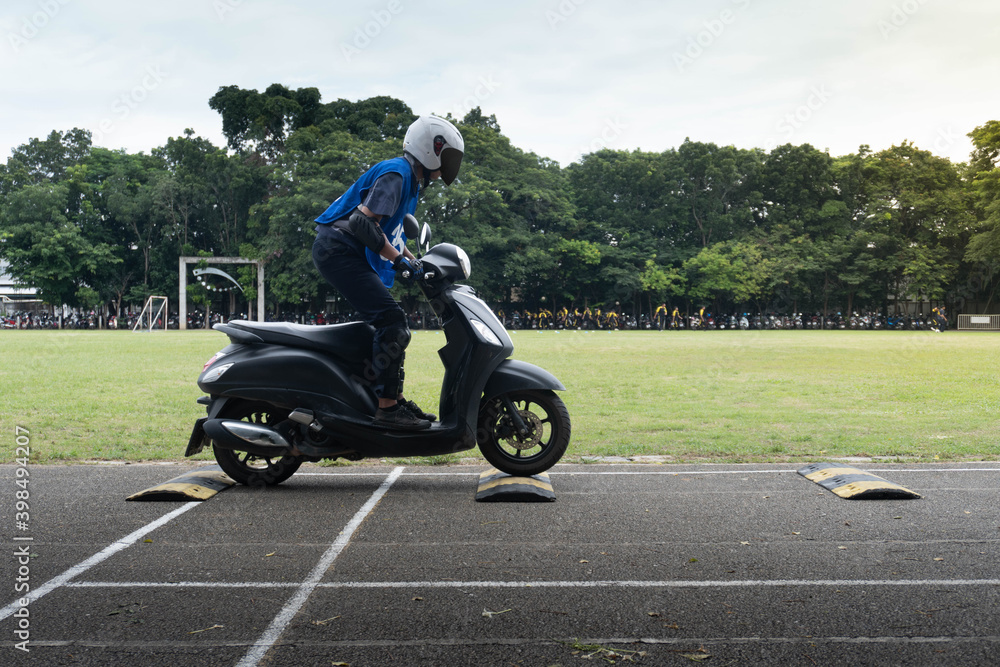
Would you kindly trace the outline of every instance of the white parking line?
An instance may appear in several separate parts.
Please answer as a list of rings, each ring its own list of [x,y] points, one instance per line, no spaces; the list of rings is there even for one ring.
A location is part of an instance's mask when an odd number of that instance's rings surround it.
[[[663,470],[661,465],[658,470],[647,470],[573,471],[554,468],[548,471],[549,476],[666,476],[699,475],[703,476],[720,475],[752,475],[797,473],[800,466],[792,469],[717,470]],[[844,462],[845,467],[857,467],[861,465],[866,472],[897,473],[988,472],[1000,472],[1000,468],[871,468],[861,464]],[[481,467],[474,470],[447,472],[429,472],[415,471],[404,473],[403,477],[478,477],[482,471]],[[307,476],[340,477],[381,477],[386,473],[378,472],[300,472],[296,473],[296,477]]]
[[[398,582],[329,582],[321,585],[325,588],[348,588],[371,589],[394,588],[671,588],[735,588],[809,586],[826,587],[871,586],[1000,586],[1000,579],[917,580],[903,579],[899,580],[767,580],[649,581],[612,580],[598,581],[539,581],[529,582],[477,581],[457,582],[452,581]]]
[[[788,580],[654,580],[518,581],[389,581],[377,582],[330,582],[320,583],[309,581],[300,584],[280,582],[249,582],[245,583],[219,582],[82,582],[67,584],[69,588],[271,588],[311,587],[310,592],[317,588],[352,589],[403,589],[526,588],[729,588],[828,587],[875,586],[882,587],[937,586],[1000,586],[1000,579],[938,579],[852,580],[830,579],[823,580],[792,579]],[[269,646],[278,639],[276,635]]]
[[[126,548],[154,530],[164,525],[178,516],[199,505],[200,501],[191,501],[108,546],[103,550],[69,569],[24,596],[29,604],[61,586],[65,585],[73,579],[118,552]],[[0,621],[6,619],[22,607],[22,598],[0,609]]]
[[[405,469],[397,466],[388,476],[342,531],[314,568],[305,582],[301,584],[296,592],[275,618],[259,639],[254,643],[253,647],[238,664],[237,667],[251,667],[257,665],[282,634],[287,626],[302,607],[308,598],[317,587],[324,575],[349,542],[354,533]]]

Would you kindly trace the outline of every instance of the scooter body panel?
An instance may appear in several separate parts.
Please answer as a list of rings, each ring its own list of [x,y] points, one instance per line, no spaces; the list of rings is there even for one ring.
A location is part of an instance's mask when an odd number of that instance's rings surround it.
[[[252,400],[261,400],[289,410],[302,407],[359,421],[366,421],[374,413],[376,406],[374,394],[363,385],[363,379],[355,373],[363,372],[363,367],[345,368],[326,355],[314,351],[279,345],[260,344],[231,346],[232,350],[203,371],[198,382],[200,388],[211,395]],[[215,380],[206,381],[216,367],[230,363],[231,367]]]
[[[485,303],[468,286],[455,286],[439,303],[446,304],[441,311],[442,323],[448,342],[438,353],[446,369],[442,390],[440,408],[443,422],[461,421],[474,426],[477,422],[480,402],[486,383],[495,370],[513,351],[513,343],[502,324]]]

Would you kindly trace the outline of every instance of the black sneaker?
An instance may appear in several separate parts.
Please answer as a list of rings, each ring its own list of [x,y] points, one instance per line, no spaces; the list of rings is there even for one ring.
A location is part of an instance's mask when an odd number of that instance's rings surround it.
[[[437,420],[437,416],[435,414],[424,412],[413,400],[406,400],[401,402],[413,415],[421,419],[424,419],[433,422]]]
[[[374,420],[375,425],[392,429],[403,430],[421,430],[429,428],[431,425],[430,421],[418,417],[410,412],[407,408],[405,404],[398,403],[390,408],[379,408],[376,412]]]

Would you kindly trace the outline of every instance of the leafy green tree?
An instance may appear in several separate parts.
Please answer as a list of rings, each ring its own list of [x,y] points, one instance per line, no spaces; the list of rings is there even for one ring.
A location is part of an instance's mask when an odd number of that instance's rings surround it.
[[[873,280],[880,286],[876,296],[885,303],[889,294],[919,298],[940,298],[944,293],[946,285],[955,277],[962,254],[958,247],[962,233],[971,224],[959,172],[951,162],[916,148],[910,143],[904,143],[874,155],[875,182],[873,195],[869,202],[869,214],[863,227]]]
[[[688,295],[694,301],[706,302],[714,301],[718,306],[722,299],[729,298],[736,305],[758,300],[764,293],[771,279],[772,263],[756,244],[739,241],[726,241],[704,248],[696,255],[685,262],[683,267],[688,277]]]
[[[60,182],[66,177],[69,168],[82,162],[91,151],[91,135],[89,131],[75,128],[64,133],[53,130],[45,140],[34,138],[13,150],[12,154],[0,171],[0,197],[27,185]]]
[[[649,298],[649,311],[651,315],[655,310],[654,303],[666,302],[670,298],[684,295],[685,280],[680,270],[674,267],[664,267],[656,264],[655,257],[646,260],[644,269],[639,278],[642,288]]]
[[[0,212],[0,255],[9,262],[9,272],[18,282],[36,287],[45,302],[52,305],[80,305],[79,297],[90,294],[80,288],[94,288],[95,278],[103,266],[121,261],[107,243],[92,243],[84,234],[76,222],[66,215],[70,189],[67,184],[38,184],[23,187],[7,197]]]
[[[836,275],[847,253],[843,246],[850,241],[853,233],[849,207],[844,200],[836,178],[833,158],[805,143],[800,146],[784,145],[773,149],[764,159],[757,182],[760,198],[755,214],[755,228],[753,235],[759,238],[772,264],[772,295],[779,303],[790,305],[793,312],[799,312],[803,307],[827,309]]]
[[[965,257],[970,261],[984,263],[995,263],[1000,256],[1000,121],[990,121],[969,134],[975,144],[970,166],[972,171],[972,186],[980,222],[976,229],[976,234],[970,239]]]
[[[1000,267],[1000,122],[991,121],[971,132],[976,149],[967,170],[905,143],[875,154],[865,145],[854,154],[835,158],[808,145],[778,147],[768,153],[688,140],[664,152],[600,150],[565,168],[513,145],[495,117],[476,107],[456,121],[467,142],[461,177],[449,188],[435,182],[423,192],[417,216],[433,225],[436,239],[463,245],[473,260],[472,284],[491,302],[537,307],[631,305],[637,310],[674,295],[714,301],[717,308],[753,301],[776,309],[886,307],[893,297],[940,301],[993,294]],[[178,254],[242,255],[267,261],[269,306],[322,307],[331,291],[312,266],[313,219],[375,162],[402,154],[402,138],[415,115],[403,101],[387,96],[323,103],[317,89],[272,85],[262,92],[222,86],[208,103],[221,114],[229,151],[187,131],[146,156],[92,147],[86,130],[57,131],[18,147],[0,170],[0,255],[8,259],[16,276],[41,288],[51,303],[140,302],[148,293],[176,291]],[[252,267],[237,270],[248,295],[256,289]],[[396,292],[406,301],[414,297],[413,287]]]
[[[985,305],[987,312],[1000,286],[1000,121],[991,120],[970,133],[974,148],[968,170],[971,199],[976,219],[963,259],[971,265],[965,273],[965,280],[953,290],[957,297],[979,299],[985,296]]]
[[[364,141],[375,142],[391,140],[402,140],[408,127],[417,117],[407,105],[400,100],[387,96],[378,96],[354,102],[342,99],[320,106],[316,115],[315,123],[325,135],[334,132],[347,132]]]
[[[671,152],[660,154],[605,149],[585,156],[580,162],[568,166],[569,182],[577,214],[574,227],[565,231],[575,238],[583,238],[602,245],[617,246],[632,236],[639,236],[652,251],[673,258],[678,243],[687,233],[682,221],[683,211],[674,195],[674,184],[683,178],[678,171],[676,154]]]
[[[222,116],[223,128],[229,147],[240,153],[258,153],[268,161],[274,161],[283,151],[287,135],[295,130],[315,124],[320,110],[320,94],[317,88],[303,88],[293,91],[280,84],[272,84],[262,93],[252,90],[246,90],[233,85],[221,87],[209,101],[209,106]]]
[[[693,142],[688,139],[677,149],[677,166],[673,186],[686,218],[683,227],[687,243],[696,242],[702,249],[715,242],[724,241],[737,237],[751,225],[752,217],[759,195],[754,189],[761,166],[761,152],[757,150],[743,150],[730,146],[720,147],[712,143]]]

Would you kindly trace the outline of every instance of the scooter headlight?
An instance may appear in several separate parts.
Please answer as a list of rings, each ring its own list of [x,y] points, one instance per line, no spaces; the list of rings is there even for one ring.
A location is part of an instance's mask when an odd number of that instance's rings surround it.
[[[457,249],[457,253],[460,266],[464,274],[464,278],[467,279],[471,276],[471,262],[469,256],[462,248],[458,247]]]
[[[489,343],[496,346],[503,346],[500,340],[486,324],[476,319],[470,319],[470,322],[483,338]]]

